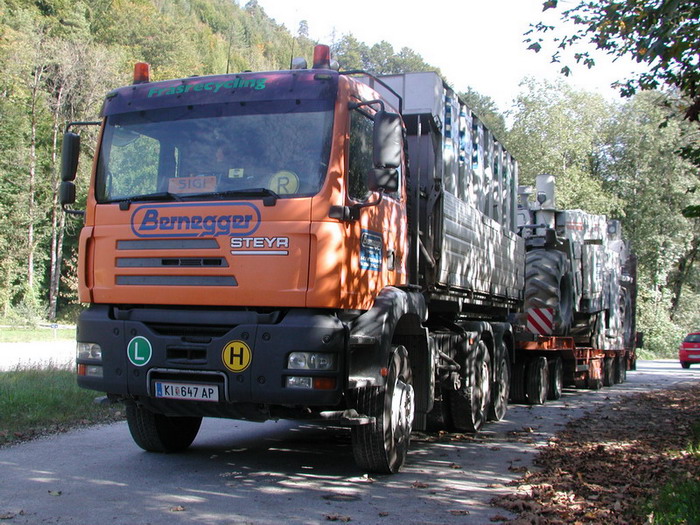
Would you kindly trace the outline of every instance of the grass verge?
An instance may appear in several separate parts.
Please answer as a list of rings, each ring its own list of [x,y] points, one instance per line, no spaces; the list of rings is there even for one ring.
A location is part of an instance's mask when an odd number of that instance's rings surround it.
[[[0,343],[35,342],[61,340],[75,340],[75,328],[62,328],[58,329],[44,328],[13,328],[3,327],[0,331]]]
[[[79,388],[76,383],[75,372],[66,368],[50,367],[28,367],[0,373],[0,446],[6,445],[53,433],[61,432],[81,426],[112,421],[123,418],[121,408],[98,405],[93,401],[100,393]]]

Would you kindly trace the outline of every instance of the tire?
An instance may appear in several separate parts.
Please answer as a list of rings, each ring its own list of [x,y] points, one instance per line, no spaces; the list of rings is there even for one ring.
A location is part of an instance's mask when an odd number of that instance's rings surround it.
[[[527,402],[525,387],[525,373],[526,369],[524,360],[517,360],[512,368],[510,394],[510,401],[514,403],[522,404]]]
[[[691,365],[691,363],[689,362],[684,362],[680,361],[682,362],[680,363],[683,369],[689,369]]]
[[[600,360],[591,360],[589,371],[587,372],[586,379],[586,388],[593,390],[600,390],[603,386],[603,364],[597,364]],[[594,377],[594,368],[596,368],[597,376],[598,377]]]
[[[615,376],[616,372],[615,368],[614,359],[611,357],[604,358],[603,371],[603,385],[607,387],[615,385]]]
[[[353,454],[357,465],[363,470],[375,473],[397,473],[405,461],[410,442],[410,438],[415,410],[415,400],[412,382],[412,374],[407,352],[402,345],[393,348],[385,387],[367,387],[358,389],[355,393],[355,404],[358,412],[374,418],[374,423],[352,427],[352,442]]]
[[[526,376],[526,395],[528,403],[532,405],[540,405],[545,403],[549,388],[549,370],[546,357],[535,357],[528,362]]]
[[[481,429],[488,418],[491,396],[490,392],[491,380],[491,361],[487,346],[481,339],[477,344],[475,350],[469,353],[460,360],[460,365],[464,365],[464,375],[462,375],[462,384],[459,390],[449,392],[450,406],[453,426],[456,430],[476,433]]]
[[[548,361],[549,373],[549,385],[547,399],[552,400],[557,400],[561,398],[563,390],[563,363],[561,357],[557,357]]]
[[[128,426],[134,442],[143,449],[150,452],[167,453],[179,452],[189,447],[194,440],[199,430],[202,421],[202,417],[172,417],[154,413],[141,406],[135,405],[127,405],[126,412]]]
[[[525,296],[524,309],[525,313],[532,308],[550,308],[554,310],[554,335],[568,335],[570,329],[573,322],[573,280],[568,260],[563,252],[540,249],[527,252],[525,278]]]
[[[619,384],[626,382],[627,366],[627,360],[625,355],[619,355],[615,361],[615,382]]]
[[[492,384],[491,393],[491,401],[488,420],[499,421],[504,418],[508,408],[508,401],[510,393],[511,376],[510,365],[507,355],[502,353],[500,358],[497,360],[497,364],[495,372],[495,379]]]

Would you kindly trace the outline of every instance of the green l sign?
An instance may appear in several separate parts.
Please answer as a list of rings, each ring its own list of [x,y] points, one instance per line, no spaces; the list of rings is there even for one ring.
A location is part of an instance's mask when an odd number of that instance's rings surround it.
[[[139,336],[135,336],[129,343],[127,349],[127,354],[130,362],[136,366],[144,366],[149,362],[152,356],[152,347],[150,342],[145,337]]]

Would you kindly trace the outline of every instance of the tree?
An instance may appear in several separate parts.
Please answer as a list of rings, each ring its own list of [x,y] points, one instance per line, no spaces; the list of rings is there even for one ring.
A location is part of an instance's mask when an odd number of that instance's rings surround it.
[[[576,29],[568,35],[552,38],[558,47],[552,56],[553,63],[561,61],[561,52],[570,48],[575,49],[574,60],[590,67],[595,66],[595,60],[583,46],[591,45],[617,58],[625,56],[647,65],[649,69],[632,78],[619,83],[623,95],[630,96],[640,90],[654,90],[664,85],[676,88],[687,101],[685,115],[691,122],[700,119],[700,18],[700,4],[695,0],[603,0],[593,1],[583,0],[573,7],[560,12],[562,21],[573,23]],[[554,30],[554,26],[538,22],[528,35],[541,35]],[[540,51],[544,38],[532,36],[526,40],[534,51]],[[543,10],[558,8],[558,0],[546,0],[543,4]],[[562,68],[563,74],[569,74],[571,69],[566,63]]]
[[[575,90],[561,82],[555,84],[527,79],[523,84],[524,92],[519,95],[512,116],[513,124],[504,141],[509,150],[519,162],[521,182],[532,184],[536,175],[545,173],[557,176],[557,207],[562,208],[581,208],[594,213],[602,213],[611,216],[620,216],[622,212],[622,202],[606,188],[606,175],[601,168],[601,157],[605,155],[606,132],[613,109],[600,96]]]

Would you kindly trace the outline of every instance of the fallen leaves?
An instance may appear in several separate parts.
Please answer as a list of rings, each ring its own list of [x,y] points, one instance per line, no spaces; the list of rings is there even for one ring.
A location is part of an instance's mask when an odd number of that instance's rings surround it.
[[[570,422],[540,453],[534,463],[540,468],[534,472],[527,472],[519,482],[518,493],[496,497],[493,503],[518,515],[516,519],[510,521],[499,514],[490,519],[514,525],[537,523],[542,525],[603,523],[610,524],[644,524],[648,517],[639,515],[639,509],[665,482],[675,476],[687,474],[700,477],[700,457],[677,452],[686,448],[691,424],[700,418],[700,386],[694,385],[689,387],[641,394],[625,398],[614,405],[606,405],[580,419]],[[529,427],[513,434],[518,437],[528,434]],[[510,471],[520,471],[511,465]]]
[[[332,521],[349,522],[351,521],[351,517],[337,514],[326,514],[325,517],[327,521]]]

